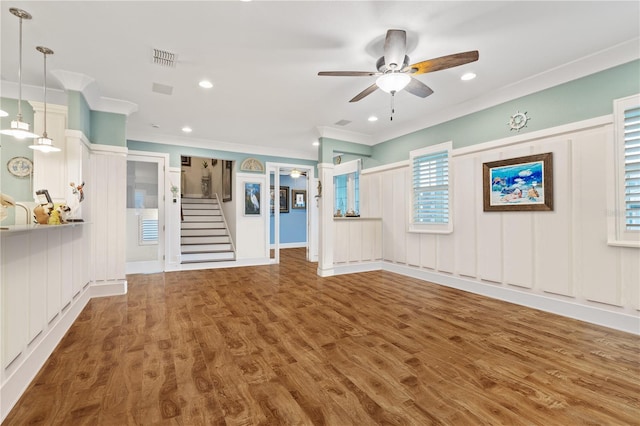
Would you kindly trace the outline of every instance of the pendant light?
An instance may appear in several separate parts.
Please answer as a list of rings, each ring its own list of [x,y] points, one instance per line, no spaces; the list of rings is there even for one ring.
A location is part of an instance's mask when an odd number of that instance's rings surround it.
[[[20,22],[19,29],[19,59],[18,76],[19,82],[18,91],[18,113],[16,119],[11,122],[11,127],[0,131],[0,134],[13,136],[18,139],[35,138],[39,136],[31,132],[29,123],[23,122],[22,117],[21,105],[22,101],[22,77],[21,73],[22,61],[22,25],[23,19],[31,19],[32,17],[29,13],[21,9],[15,8],[10,8],[10,12],[19,18]]]
[[[47,74],[46,61],[47,55],[50,55],[54,53],[51,49],[41,46],[37,46],[36,48],[39,52],[43,53],[44,59],[44,128],[43,135],[36,140],[36,144],[28,146],[29,148],[43,152],[54,152],[62,150],[54,145],[53,144],[53,140],[47,136],[47,102],[46,98],[47,92]]]

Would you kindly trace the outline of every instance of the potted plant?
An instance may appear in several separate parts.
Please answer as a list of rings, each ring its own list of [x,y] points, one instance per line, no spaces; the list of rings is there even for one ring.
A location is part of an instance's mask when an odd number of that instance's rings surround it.
[[[206,176],[205,177],[209,175],[209,173],[208,169],[209,165],[207,160],[203,160],[202,165],[202,176]]]

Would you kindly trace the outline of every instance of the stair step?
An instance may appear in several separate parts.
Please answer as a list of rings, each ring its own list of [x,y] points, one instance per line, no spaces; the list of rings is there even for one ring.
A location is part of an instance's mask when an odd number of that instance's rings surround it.
[[[181,245],[194,244],[211,244],[230,243],[230,238],[228,235],[212,236],[184,236],[184,234],[181,238]]]
[[[182,222],[181,227],[182,230],[187,229],[225,229],[225,223],[221,221],[215,222]]]
[[[201,216],[203,215],[196,216],[192,216],[184,215],[183,219],[183,223],[186,222],[222,222],[222,217],[220,216]]]
[[[224,236],[228,236],[227,230],[224,228],[219,228],[197,229],[186,229],[182,228],[181,231],[181,237],[201,237]]]
[[[231,251],[226,252],[208,253],[199,253],[183,254],[181,257],[181,263],[211,262],[218,261],[235,260],[235,254]]]
[[[221,211],[218,209],[210,209],[206,210],[202,209],[183,209],[183,216],[221,216]]]
[[[228,251],[232,250],[231,243],[222,243],[220,244],[193,244],[181,245],[181,253],[198,253],[217,252]]]
[[[181,203],[184,204],[190,203],[195,204],[218,204],[216,199],[206,198],[194,198],[184,197],[181,199]]]

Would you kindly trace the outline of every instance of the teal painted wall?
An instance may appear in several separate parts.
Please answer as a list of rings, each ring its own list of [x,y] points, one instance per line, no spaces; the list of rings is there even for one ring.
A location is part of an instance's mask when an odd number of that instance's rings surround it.
[[[97,111],[91,111],[90,118],[90,133],[89,138],[92,143],[98,144],[127,147],[126,132],[126,116],[121,114]]]
[[[379,164],[387,164],[408,159],[411,150],[452,140],[454,148],[459,148],[516,135],[508,126],[509,117],[517,111],[526,112],[530,120],[520,133],[527,133],[613,113],[613,100],[640,92],[640,61],[634,61],[575,80],[434,126],[372,146],[372,160],[363,164],[363,168]]]
[[[372,154],[372,147],[365,145],[349,142],[324,137],[320,137],[320,141],[319,158],[321,163],[334,163],[334,153],[342,153],[342,161],[346,162],[353,159],[362,158],[364,164]]]
[[[237,171],[241,162],[247,158],[251,157],[259,159],[263,164],[267,162],[284,163],[292,163],[304,165],[317,165],[317,161],[299,159],[283,157],[259,155],[250,155],[250,154],[219,150],[198,148],[176,145],[161,144],[141,141],[127,140],[127,146],[129,150],[168,153],[170,156],[170,167],[181,167],[181,156],[187,156],[231,160],[235,161],[235,166]]]
[[[68,125],[69,129],[82,131],[87,138],[89,138],[91,134],[91,111],[82,93],[75,91],[67,91],[68,121]]]
[[[33,196],[32,181],[31,177],[19,178],[10,174],[7,168],[7,164],[9,160],[15,157],[25,157],[33,161],[33,150],[27,147],[33,143],[33,139],[28,139],[20,140],[10,136],[0,135],[0,192],[9,195],[17,202],[24,201],[33,201]],[[9,128],[12,120],[15,120],[18,112],[18,101],[14,99],[0,98],[0,108],[10,114],[6,117],[0,118],[0,128],[4,129]],[[28,102],[22,101],[22,121],[29,123],[33,132],[34,110]],[[1,224],[6,226],[14,224],[14,207],[7,209],[8,216]]]

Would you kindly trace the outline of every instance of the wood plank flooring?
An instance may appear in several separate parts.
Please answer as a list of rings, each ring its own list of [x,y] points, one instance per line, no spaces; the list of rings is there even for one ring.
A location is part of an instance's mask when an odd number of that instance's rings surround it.
[[[629,425],[640,424],[640,350],[639,337],[385,272],[373,272],[326,278],[316,276],[316,264],[305,262],[303,249],[282,250],[280,265],[129,276],[129,294],[92,300],[2,425],[388,425]]]

